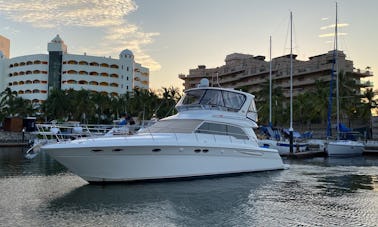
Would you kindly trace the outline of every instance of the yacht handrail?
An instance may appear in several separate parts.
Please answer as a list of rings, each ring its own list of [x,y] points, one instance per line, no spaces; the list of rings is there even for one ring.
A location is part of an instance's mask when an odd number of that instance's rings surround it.
[[[73,123],[67,122],[69,123],[43,123],[35,124],[36,129],[37,130],[31,133],[35,135],[41,139],[46,140],[55,139],[59,142],[86,137],[90,137],[103,136],[108,132],[115,129],[122,129],[126,126],[129,130],[134,128],[137,126],[114,125],[110,125],[102,124],[104,125],[92,124],[85,124]]]
[[[222,106],[214,104],[186,104],[184,105],[180,105],[176,107],[178,110],[178,111],[195,109],[204,110],[217,110],[231,112],[237,112],[241,109],[229,108],[231,107]]]
[[[49,140],[53,140],[60,143],[68,141],[85,137],[88,139],[96,138],[101,135],[91,133],[91,130],[95,129],[96,130],[102,129],[106,126],[107,127],[111,125],[102,125],[100,128],[99,125],[93,125],[89,126],[84,124],[80,125],[83,129],[83,133],[66,133],[63,131],[58,131],[52,132],[47,128],[67,129],[71,129],[75,126],[69,126],[62,124],[36,124],[38,131],[34,134],[41,135],[44,143]],[[218,131],[212,130],[200,130],[203,132],[197,132],[197,128],[188,135],[194,136],[197,142],[201,142],[201,137],[212,138],[213,142],[218,143],[220,135],[223,139],[220,141],[227,141],[225,139],[229,140],[230,143],[240,143],[247,144],[250,142],[258,143],[254,138],[247,134],[233,133],[227,134],[229,133],[222,134]],[[180,141],[184,132],[178,132],[181,131],[185,131],[192,130],[192,128],[164,127],[165,132],[156,132],[155,130],[152,132],[149,127],[143,129],[143,131],[136,134],[136,136],[140,136],[149,135],[154,142],[157,134],[169,134],[173,135],[177,143]],[[102,131],[102,135],[105,135],[106,131]],[[128,136],[126,134],[125,136],[126,141]],[[172,129],[170,130],[167,133],[167,129]],[[244,139],[241,137],[247,137]]]

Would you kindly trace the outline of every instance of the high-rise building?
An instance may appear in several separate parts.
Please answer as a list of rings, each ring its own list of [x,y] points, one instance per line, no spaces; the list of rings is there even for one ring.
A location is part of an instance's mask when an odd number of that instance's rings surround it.
[[[255,56],[247,54],[234,53],[226,56],[225,64],[221,66],[213,68],[208,68],[204,65],[200,65],[195,69],[190,69],[188,75],[179,74],[179,78],[183,80],[185,89],[193,88],[199,84],[200,79],[205,78],[209,79],[211,86],[217,86],[228,87],[238,89],[242,88],[254,94],[261,90],[264,84],[268,82],[270,74],[270,62],[265,60],[265,56]],[[308,61],[296,60],[297,55],[293,55],[293,96],[308,90],[315,88],[317,81],[329,82],[331,78],[332,67],[334,56],[333,50],[327,53],[310,57]],[[274,87],[280,86],[286,97],[290,97],[290,54],[272,59],[272,83]],[[349,74],[356,83],[359,88],[365,88],[373,86],[372,82],[362,80],[373,75],[368,69],[364,70],[355,69],[351,60],[347,60],[345,54],[341,51],[337,51],[339,70]],[[360,93],[360,90],[356,90],[356,94]]]
[[[61,89],[65,90],[70,89],[79,90],[83,89],[115,96],[121,95],[130,92],[134,89],[149,89],[149,69],[134,61],[134,54],[129,50],[122,50],[117,60],[110,57],[101,57],[93,56],[68,54],[67,47],[63,40],[57,35],[52,41],[48,43],[48,54],[40,54],[21,56],[9,59],[4,54],[0,56],[0,79],[3,85],[2,90],[8,87],[17,92],[20,97],[31,100],[35,103],[41,103],[47,99],[49,91],[53,89]]]
[[[5,57],[8,58],[10,57],[10,40],[5,37],[0,35],[0,52],[2,52]]]

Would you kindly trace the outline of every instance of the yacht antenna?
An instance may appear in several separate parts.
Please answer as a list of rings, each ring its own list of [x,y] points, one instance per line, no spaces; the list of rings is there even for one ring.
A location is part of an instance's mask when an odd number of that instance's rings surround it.
[[[218,87],[221,87],[219,81],[219,72],[216,73],[217,79],[217,83]]]

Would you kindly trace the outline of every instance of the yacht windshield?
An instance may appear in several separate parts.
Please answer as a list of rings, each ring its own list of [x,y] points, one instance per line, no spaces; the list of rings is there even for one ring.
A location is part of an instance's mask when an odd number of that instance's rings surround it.
[[[226,109],[230,111],[235,111],[235,112],[239,111],[246,100],[246,96],[242,94],[230,91],[221,90],[205,89],[197,90],[188,91],[185,96],[182,103],[185,106],[191,105],[198,106],[198,105],[206,107],[218,107]]]
[[[226,107],[229,108],[235,109],[239,110],[245,102],[246,98],[244,95],[238,93],[228,92],[221,92],[223,93],[223,97],[225,104]]]
[[[201,104],[200,103],[200,101],[202,97],[205,92],[205,90],[192,90],[194,91],[187,92],[184,99],[182,103],[185,105]]]

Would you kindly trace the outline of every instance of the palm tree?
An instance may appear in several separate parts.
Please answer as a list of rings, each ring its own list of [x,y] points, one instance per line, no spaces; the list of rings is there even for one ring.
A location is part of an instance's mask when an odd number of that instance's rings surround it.
[[[0,109],[3,115],[8,115],[9,117],[11,110],[10,112],[11,105],[9,104],[13,103],[14,99],[17,97],[17,93],[16,91],[12,91],[8,86],[4,91],[0,93],[0,98],[1,96],[0,103]]]
[[[118,101],[116,97],[111,98],[107,95],[102,93],[98,93],[96,92],[90,94],[90,99],[94,106],[94,110],[93,114],[89,115],[90,114],[88,111],[88,117],[87,119],[91,122],[96,122],[97,124],[104,123],[110,123],[113,118],[116,117],[118,118],[118,115],[114,113],[117,111],[112,108],[114,103]]]
[[[12,103],[8,104],[11,106],[10,111],[11,115],[16,116],[23,117],[21,118],[27,117],[34,114],[33,105],[32,107],[32,102],[29,100],[24,99],[20,97],[15,97],[17,98],[13,99]]]
[[[158,106],[154,112],[155,115],[159,118],[165,117],[171,114],[174,114],[175,112],[174,106],[181,97],[180,92],[179,94],[179,89],[172,86],[168,88],[164,87],[163,87],[161,91],[160,98],[155,101],[159,103]]]
[[[282,87],[278,86],[273,88],[272,93],[272,122],[273,126],[283,126],[288,120],[287,108],[285,108],[285,101],[287,101],[284,96],[283,92]],[[262,84],[262,88],[256,93],[257,100],[256,98],[256,103],[259,113],[259,122],[262,124],[268,124],[269,118],[269,80]]]
[[[349,73],[345,73],[341,71],[338,76],[339,80],[339,91],[340,113],[340,117],[341,122],[351,122],[351,120],[356,119],[363,117],[363,112],[361,108],[361,100],[362,96],[359,93],[359,89],[356,82]],[[367,120],[366,117],[365,115],[365,120]]]
[[[83,122],[83,123],[87,123],[90,116],[95,114],[95,104],[91,98],[91,92],[87,90],[81,89],[81,90],[72,92],[72,98],[70,99],[71,107],[76,110],[74,111],[73,112],[73,120],[77,120]]]
[[[13,117],[11,116],[26,117],[30,115],[33,115],[34,111],[30,100],[26,100],[21,97],[17,97],[17,92],[13,91],[8,87],[0,94],[1,96],[0,104],[1,112],[1,121],[4,117],[8,116]]]
[[[293,104],[294,112],[294,117],[293,117],[297,123],[301,126],[301,131],[305,130],[304,129],[303,127],[310,124],[313,116],[312,113],[314,109],[314,103],[312,98],[312,94],[309,92],[304,92],[306,93],[299,94],[295,99]]]
[[[311,121],[320,122],[318,123],[324,124],[327,118],[328,108],[329,91],[329,83],[325,83],[324,81],[318,80],[316,81],[315,82],[315,90],[311,92],[310,93],[310,100],[312,100],[313,104],[313,108],[311,112],[310,113],[310,117]]]
[[[63,90],[58,89],[55,89],[51,90],[47,99],[42,105],[42,109],[44,113],[46,120],[50,121],[56,119],[62,120],[68,118],[70,111],[71,107],[70,109],[69,101],[70,101]]]

